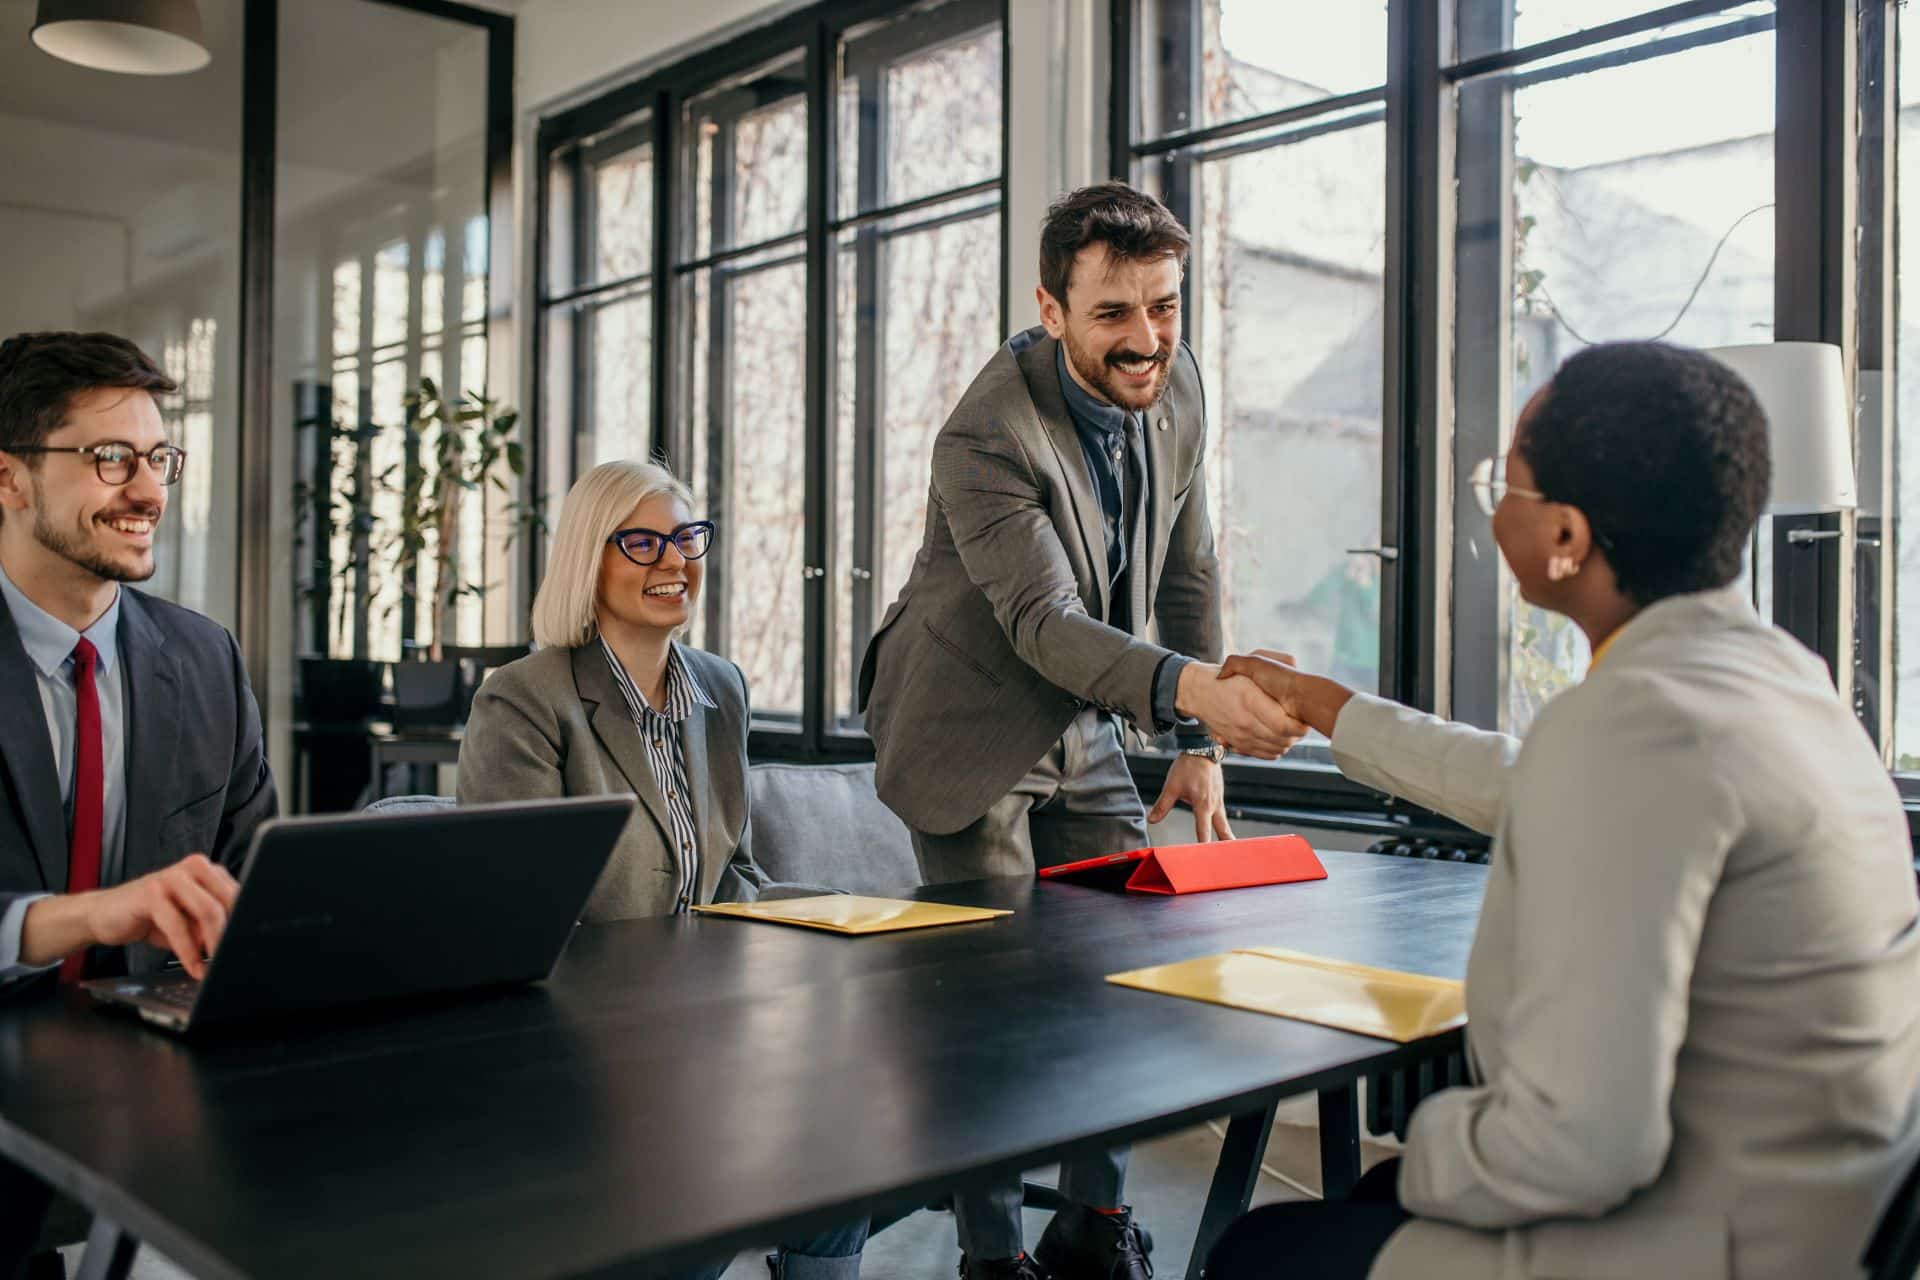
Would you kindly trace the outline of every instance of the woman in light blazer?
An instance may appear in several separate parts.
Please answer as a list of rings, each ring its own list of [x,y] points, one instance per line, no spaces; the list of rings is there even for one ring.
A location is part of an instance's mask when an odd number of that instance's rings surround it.
[[[679,913],[697,903],[742,900],[797,887],[771,885],[751,857],[747,741],[750,716],[747,684],[737,665],[673,639],[692,618],[703,582],[703,560],[717,535],[714,521],[694,518],[690,491],[663,468],[648,463],[618,460],[594,467],[567,494],[532,615],[537,651],[490,674],[475,697],[459,757],[458,796],[463,803],[631,793],[641,801],[584,908],[587,922]],[[868,1228],[863,1222],[780,1252],[775,1275],[793,1280],[853,1280]],[[691,1274],[718,1278],[723,1264]]]
[[[1542,710],[1524,742],[1432,718],[1257,656],[1229,663],[1327,736],[1344,773],[1495,836],[1487,891],[1466,978],[1473,1085],[1437,1093],[1415,1110],[1403,1157],[1371,1171],[1348,1202],[1257,1209],[1230,1228],[1210,1257],[1209,1280],[1285,1277],[1793,1280],[1853,1276],[1877,1215],[1920,1149],[1920,948],[1911,844],[1900,802],[1880,758],[1818,659],[1756,616],[1736,580],[1771,478],[1765,420],[1747,385],[1706,355],[1655,344],[1613,344],[1575,354],[1522,412],[1503,474],[1484,463],[1475,488],[1523,596],[1578,623],[1594,646],[1590,675]]]

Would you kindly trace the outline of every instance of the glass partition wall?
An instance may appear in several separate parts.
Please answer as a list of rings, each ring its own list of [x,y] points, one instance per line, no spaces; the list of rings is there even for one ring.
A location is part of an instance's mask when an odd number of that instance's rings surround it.
[[[273,153],[273,544],[289,572],[274,578],[275,713],[292,731],[280,740],[293,795],[313,809],[351,807],[369,779],[364,721],[420,717],[453,724],[462,716],[462,675],[449,649],[525,643],[526,620],[509,600],[514,548],[528,516],[514,476],[525,452],[508,412],[515,395],[491,366],[489,336],[498,242],[489,216],[499,173],[497,42],[512,36],[494,17],[364,0],[339,0],[327,5],[281,5],[278,17]],[[485,448],[500,456],[483,469]]]
[[[0,337],[35,330],[108,330],[132,339],[181,386],[160,405],[170,435],[188,451],[188,463],[155,536],[156,575],[141,588],[208,614],[229,627],[239,629],[240,278],[244,7],[240,0],[204,0],[200,7],[212,62],[197,73],[173,77],[113,75],[72,65],[43,53],[26,39],[32,8],[16,6],[20,29],[0,45],[0,272]]]

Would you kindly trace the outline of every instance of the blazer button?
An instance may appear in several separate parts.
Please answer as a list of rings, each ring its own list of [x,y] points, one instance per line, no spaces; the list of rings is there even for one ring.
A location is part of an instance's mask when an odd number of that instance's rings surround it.
[[[1157,420],[1156,426],[1158,430],[1165,431],[1169,429],[1169,424],[1167,418],[1163,416]]]

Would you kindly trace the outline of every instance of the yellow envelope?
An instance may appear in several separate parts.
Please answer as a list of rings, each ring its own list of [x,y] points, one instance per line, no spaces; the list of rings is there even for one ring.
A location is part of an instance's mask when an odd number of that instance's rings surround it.
[[[696,912],[799,926],[847,934],[873,934],[978,921],[1014,914],[1010,911],[924,902],[837,894],[749,903],[727,903],[692,907]]]
[[[1110,983],[1325,1025],[1403,1043],[1452,1029],[1466,1023],[1462,982],[1349,963],[1278,948],[1251,948],[1108,976]]]

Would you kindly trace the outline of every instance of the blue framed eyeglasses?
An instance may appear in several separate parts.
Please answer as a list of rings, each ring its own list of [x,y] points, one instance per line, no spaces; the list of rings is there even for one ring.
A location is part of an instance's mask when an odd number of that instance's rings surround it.
[[[716,523],[710,519],[683,524],[667,532],[638,527],[619,530],[610,535],[606,542],[617,547],[628,560],[637,566],[648,567],[658,562],[670,542],[676,547],[683,558],[690,561],[702,558],[710,550],[716,531]]]

